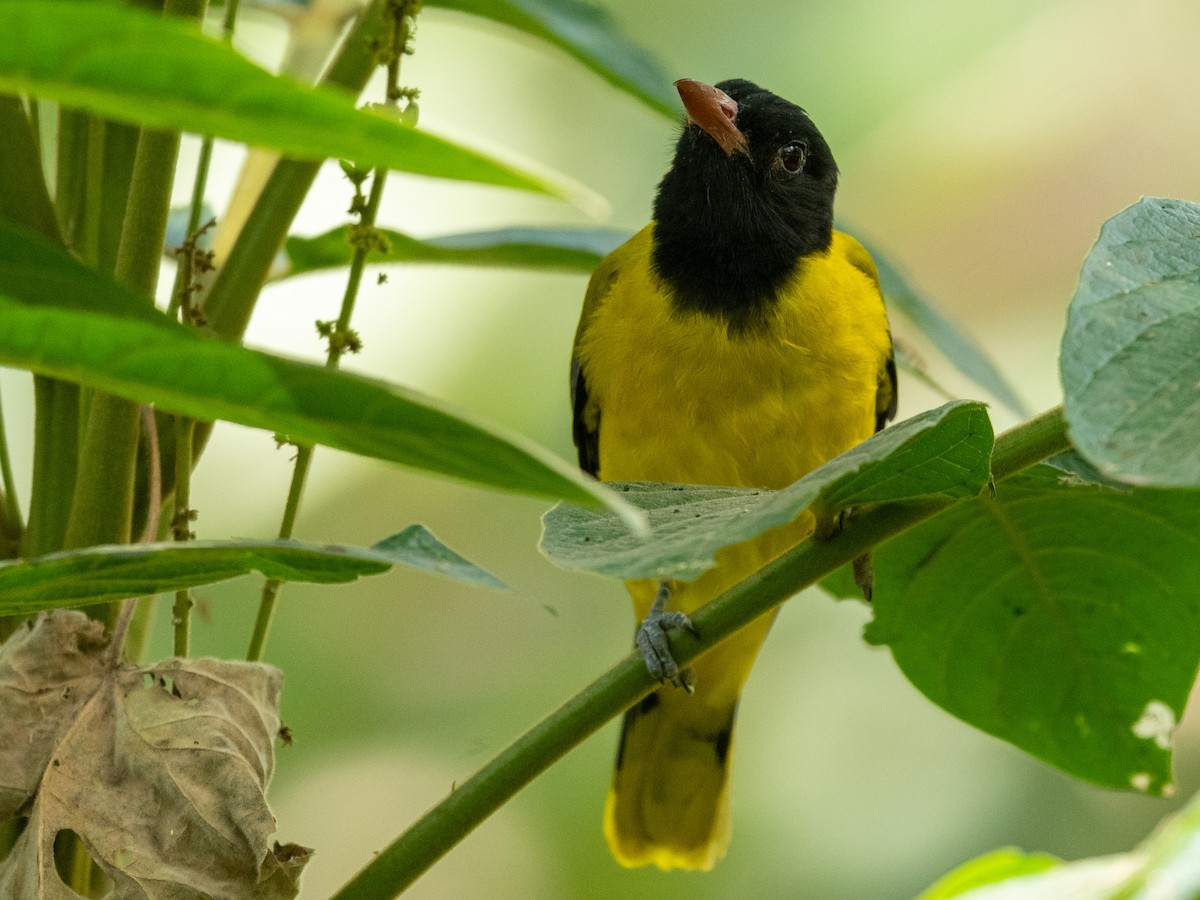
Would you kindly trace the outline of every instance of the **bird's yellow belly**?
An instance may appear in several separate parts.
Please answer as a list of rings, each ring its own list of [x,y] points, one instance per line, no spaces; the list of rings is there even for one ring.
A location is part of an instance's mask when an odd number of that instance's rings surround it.
[[[730,338],[722,332],[698,346],[651,344],[619,369],[637,378],[622,391],[606,391],[600,447],[600,472],[605,481],[655,481],[780,489],[869,436],[874,430],[875,359],[858,366],[855,359],[811,351],[780,337]],[[672,584],[672,608],[690,613],[812,534],[815,520],[807,513],[794,521],[717,553],[717,566],[687,585]],[[772,616],[743,631],[700,664],[701,668],[748,669]],[[644,617],[655,597],[656,581],[628,581],[638,617]],[[736,693],[744,672],[726,683]]]
[[[860,366],[843,354],[835,359],[775,337],[733,339],[722,335],[710,341],[698,341],[663,352],[653,343],[620,363],[629,376],[622,389],[606,391],[600,449],[600,476],[609,482],[642,480],[780,489],[872,434],[874,426],[875,361]]]

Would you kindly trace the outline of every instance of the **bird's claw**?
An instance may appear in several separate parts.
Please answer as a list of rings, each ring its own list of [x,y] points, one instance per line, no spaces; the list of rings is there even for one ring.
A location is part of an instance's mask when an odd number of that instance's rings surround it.
[[[671,655],[667,635],[670,629],[683,628],[695,635],[696,631],[687,615],[678,611],[669,611],[665,609],[670,593],[669,586],[665,582],[660,585],[658,594],[650,610],[636,632],[635,643],[645,662],[650,675],[661,683],[669,682],[689,693],[693,692],[693,674],[691,668],[680,669]]]

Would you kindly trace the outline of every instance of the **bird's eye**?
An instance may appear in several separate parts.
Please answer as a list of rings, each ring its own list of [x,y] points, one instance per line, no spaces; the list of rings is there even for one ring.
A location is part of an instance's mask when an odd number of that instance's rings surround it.
[[[802,142],[791,142],[782,147],[779,153],[780,163],[786,172],[796,174],[803,168],[807,155],[807,145]]]

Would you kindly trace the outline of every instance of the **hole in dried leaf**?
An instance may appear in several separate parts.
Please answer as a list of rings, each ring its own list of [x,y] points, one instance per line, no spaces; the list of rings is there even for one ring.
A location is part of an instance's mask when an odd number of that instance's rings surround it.
[[[157,684],[166,692],[179,699],[183,699],[182,695],[175,683],[173,677],[160,675],[156,677],[151,677],[150,681],[147,685]]]
[[[62,829],[55,834],[53,850],[55,869],[64,886],[71,891],[71,896],[83,898],[73,890],[73,885],[87,885],[90,894],[92,884],[97,884],[102,877],[99,868],[78,835],[70,829]]]
[[[28,818],[22,817],[17,817],[0,823],[0,849],[0,865],[5,861],[13,847],[24,831],[28,823]]]

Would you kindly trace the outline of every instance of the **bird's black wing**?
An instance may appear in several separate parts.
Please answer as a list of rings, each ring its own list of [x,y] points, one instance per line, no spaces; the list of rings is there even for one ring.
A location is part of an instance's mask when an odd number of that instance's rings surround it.
[[[880,372],[876,398],[876,432],[882,430],[888,422],[894,419],[897,411],[898,394],[897,374],[893,350],[889,355],[886,361],[884,369]]]
[[[579,359],[574,356],[571,361],[570,374],[570,387],[573,417],[573,437],[578,453],[580,469],[598,478],[599,468],[599,408],[589,408],[589,397],[587,385]]]
[[[881,430],[896,416],[898,400],[898,386],[894,352],[890,345],[889,334],[889,354],[878,375],[876,402],[876,432]],[[856,240],[847,235],[847,259],[850,264],[866,275],[874,285],[882,305],[883,297],[877,268],[868,251]]]
[[[619,272],[615,252],[603,260],[593,274],[589,282],[574,343],[570,369],[570,390],[573,418],[573,437],[581,469],[595,477],[600,478],[600,460],[599,453],[601,410],[598,401],[590,395],[585,372],[580,357],[580,347],[585,338],[589,325],[606,296],[610,293],[618,278]]]

